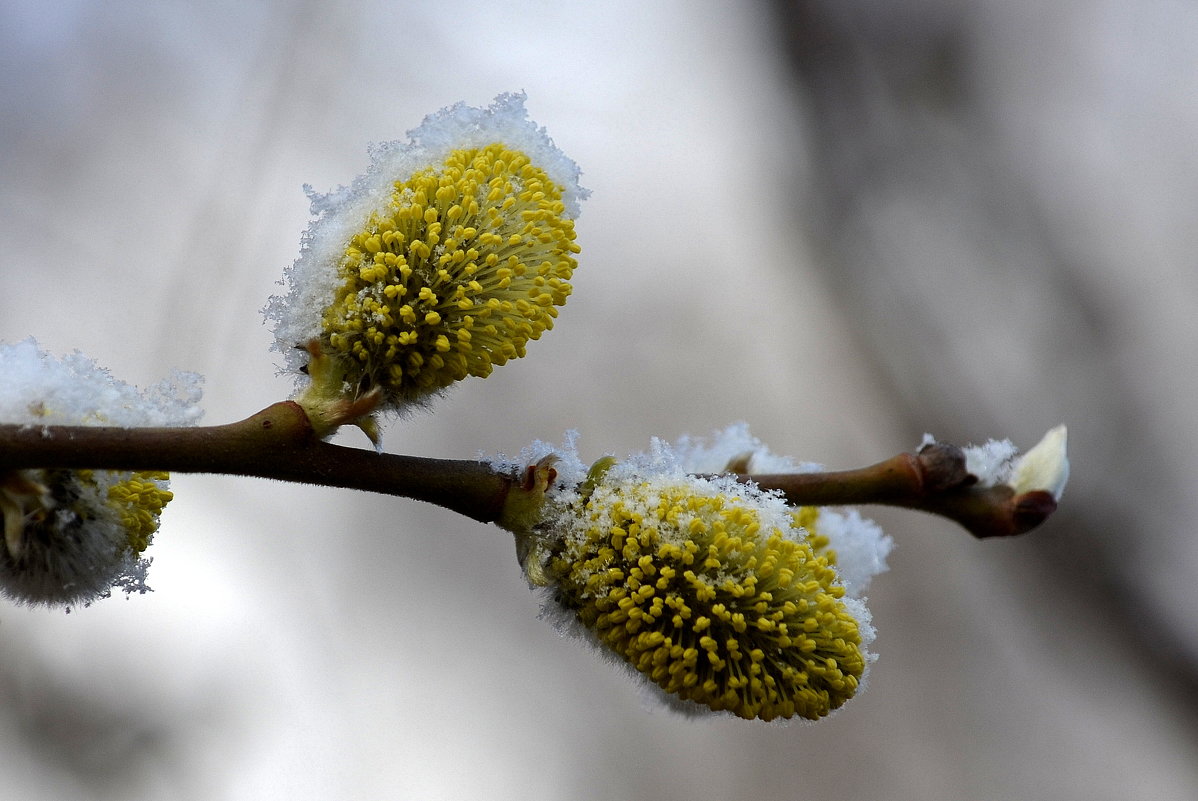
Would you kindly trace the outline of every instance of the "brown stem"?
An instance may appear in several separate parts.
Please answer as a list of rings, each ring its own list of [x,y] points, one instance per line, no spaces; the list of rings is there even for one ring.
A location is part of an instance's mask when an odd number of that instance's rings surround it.
[[[485,523],[500,519],[516,479],[480,462],[403,456],[343,447],[320,441],[301,406],[288,400],[271,406],[240,422],[220,426],[187,428],[142,428],[0,425],[0,471],[28,468],[100,469],[214,473],[260,477],[326,486],[356,489],[427,501]],[[963,452],[954,446],[937,442],[913,454],[901,454],[863,469],[833,472],[740,476],[766,489],[781,490],[794,506],[885,504],[934,513],[956,521],[979,538],[1016,535],[1037,527],[1057,508],[1049,492],[1035,491],[1018,495],[1008,486],[980,487],[966,469]]]
[[[966,470],[964,453],[955,446],[943,443],[924,446],[917,454],[901,454],[865,468],[836,472],[740,476],[764,488],[782,491],[791,504],[798,506],[881,504],[929,512],[952,519],[978,538],[1018,535],[1030,531],[1045,521],[1056,510],[1056,501],[1050,493],[1037,490],[1016,495],[1012,488],[1005,485],[978,487],[976,478]]]
[[[137,428],[17,425],[0,425],[0,470],[27,468],[77,468],[214,473],[271,478],[327,486],[357,489],[423,500],[487,523],[499,516],[512,479],[479,462],[434,459],[386,454],[334,445],[318,440],[301,406],[289,401],[277,403],[240,422],[219,426],[188,428]]]

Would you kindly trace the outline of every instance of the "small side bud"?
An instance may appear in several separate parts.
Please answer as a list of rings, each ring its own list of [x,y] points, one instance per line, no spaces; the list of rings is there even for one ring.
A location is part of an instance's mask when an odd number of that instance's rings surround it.
[[[1019,535],[1035,529],[1054,513],[1069,476],[1069,464],[1067,456],[1067,429],[1063,424],[1049,430],[1038,444],[1022,455],[1010,440],[993,440],[964,449],[966,467],[971,477],[976,478],[977,493],[953,507],[954,513],[948,514],[949,505],[942,504],[935,510],[954,518],[979,538]]]
[[[320,439],[328,438],[342,425],[354,425],[361,429],[378,449],[382,443],[374,414],[382,399],[382,390],[377,387],[370,387],[363,380],[356,386],[350,386],[342,360],[323,351],[318,340],[310,340],[303,349],[309,353],[310,360],[307,366],[310,383],[294,400],[304,410],[315,435]]]
[[[525,468],[522,476],[510,486],[501,514],[496,524],[514,533],[516,538],[517,558],[530,583],[535,586],[546,586],[549,582],[541,568],[545,557],[543,537],[536,531],[543,518],[547,493],[558,476],[554,466],[557,457],[550,455]]]

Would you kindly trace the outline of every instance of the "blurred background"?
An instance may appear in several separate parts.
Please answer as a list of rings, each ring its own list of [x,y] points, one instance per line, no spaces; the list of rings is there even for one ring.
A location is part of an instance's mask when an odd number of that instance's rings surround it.
[[[152,384],[176,366],[205,374],[207,423],[234,421],[288,395],[259,315],[308,223],[304,182],[324,191],[364,169],[367,142],[399,138],[437,108],[525,89],[531,114],[581,166],[592,195],[578,224],[581,268],[557,329],[486,381],[468,380],[434,408],[386,430],[389,451],[456,458],[506,451],[577,428],[587,460],[745,419],[775,450],[836,468],[862,465],[916,446],[925,430],[957,443],[1007,436],[1026,449],[1055,423],[1068,422],[1074,473],[1058,516],[1021,540],[978,542],[938,518],[870,509],[898,543],[888,572],[874,581],[869,599],[879,633],[869,689],[828,721],[784,727],[724,719],[689,721],[650,709],[620,672],[540,620],[505,533],[411,501],[221,477],[180,476],[153,549],[152,595],[112,599],[68,613],[0,605],[0,796],[24,799],[801,799],[1191,799],[1198,784],[1197,414],[1198,6],[1183,2],[864,0],[513,2],[0,0],[0,341],[35,337],[57,354],[79,348],[131,383]]]

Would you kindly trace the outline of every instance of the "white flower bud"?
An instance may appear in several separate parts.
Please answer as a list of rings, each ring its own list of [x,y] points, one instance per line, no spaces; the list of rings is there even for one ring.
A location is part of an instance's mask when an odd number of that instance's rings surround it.
[[[967,470],[978,479],[978,487],[1008,485],[1018,495],[1033,491],[1045,491],[1058,502],[1069,478],[1069,462],[1067,456],[1067,430],[1065,425],[1058,425],[1048,431],[1037,445],[1022,455],[1009,440],[991,440],[981,446],[971,446],[964,449]],[[925,445],[931,436],[925,435]]]
[[[1009,483],[1017,494],[1038,490],[1048,492],[1055,500],[1059,501],[1069,478],[1069,462],[1067,456],[1067,430],[1065,425],[1058,425],[1048,431],[1039,443],[1015,461]]]

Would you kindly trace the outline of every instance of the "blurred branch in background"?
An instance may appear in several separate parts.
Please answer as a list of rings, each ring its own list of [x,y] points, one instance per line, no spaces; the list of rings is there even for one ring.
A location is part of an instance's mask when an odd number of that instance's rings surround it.
[[[1123,654],[1152,654],[1135,667],[1198,727],[1198,648],[1194,571],[1197,563],[1185,478],[1193,474],[1193,403],[1159,403],[1172,387],[1152,376],[1178,373],[1167,360],[1182,342],[1193,348],[1194,278],[1188,226],[1155,231],[1136,215],[1146,209],[1167,221],[1170,197],[1190,198],[1184,210],[1192,214],[1198,185],[1182,141],[1138,136],[1160,132],[1161,120],[1192,113],[1193,94],[1159,93],[1156,81],[1170,79],[1170,38],[1153,39],[1152,22],[1121,27],[1105,10],[1076,4],[1048,11],[1031,5],[799,1],[777,0],[776,21],[794,72],[794,101],[804,108],[809,160],[801,203],[793,210],[821,250],[825,280],[841,300],[914,429],[934,420],[948,438],[962,442],[997,429],[1018,437],[1059,419],[1075,424],[1074,455],[1082,469],[1050,534],[1033,539],[1042,559],[1039,576],[1012,579],[1048,583],[1098,620]],[[1145,46],[1132,75],[1105,37],[1119,35],[1124,53]],[[1125,183],[1101,180],[1131,165]],[[1166,192],[1153,182],[1160,175],[1172,176]],[[1053,627],[1052,614],[1032,615]]]

